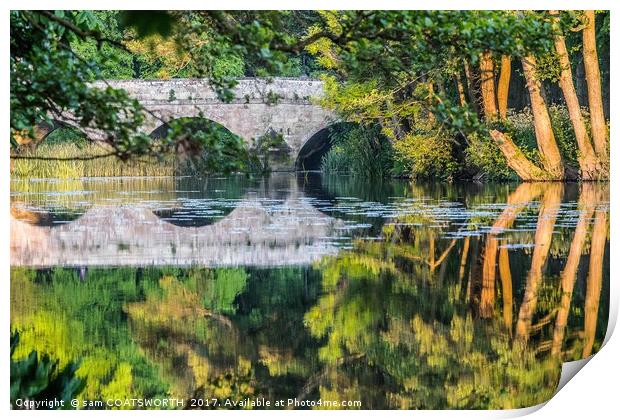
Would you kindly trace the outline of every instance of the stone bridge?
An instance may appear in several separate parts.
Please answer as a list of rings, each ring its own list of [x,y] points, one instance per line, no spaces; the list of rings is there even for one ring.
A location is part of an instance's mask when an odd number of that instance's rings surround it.
[[[286,144],[281,150],[272,150],[269,157],[273,170],[317,169],[321,157],[329,148],[326,129],[334,120],[334,115],[317,104],[317,99],[323,95],[323,81],[308,79],[278,78],[269,79],[245,78],[240,80],[233,90],[234,98],[229,102],[221,102],[206,79],[136,80],[122,80],[93,83],[98,87],[110,86],[123,89],[139,101],[148,112],[142,131],[155,136],[169,121],[180,118],[201,116],[221,125],[251,145],[261,136],[273,132],[281,134]],[[37,137],[43,138],[57,126],[43,127]],[[88,132],[90,137],[97,137],[97,133]]]

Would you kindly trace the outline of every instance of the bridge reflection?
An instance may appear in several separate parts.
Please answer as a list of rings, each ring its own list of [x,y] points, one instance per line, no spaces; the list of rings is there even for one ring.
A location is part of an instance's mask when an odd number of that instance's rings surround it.
[[[319,211],[294,177],[276,177],[260,180],[240,179],[233,183],[228,180],[213,180],[197,182],[191,179],[175,179],[159,180],[159,184],[137,185],[98,185],[88,182],[79,189],[72,185],[72,194],[66,197],[57,191],[50,191],[50,185],[41,188],[47,192],[15,194],[12,198],[11,217],[11,265],[41,267],[61,265],[68,266],[142,266],[146,265],[205,266],[225,266],[244,265],[267,266],[309,264],[323,256],[335,253],[337,248],[333,241],[342,233],[344,221]]]
[[[117,266],[168,265],[183,266],[200,265],[204,266],[269,265],[309,264],[322,256],[335,253],[337,249],[329,240],[343,225],[342,221],[325,215],[303,201],[293,198],[276,207],[265,208],[258,200],[244,199],[227,216],[212,224],[198,227],[183,227],[167,222],[145,207],[113,206],[96,206],[90,209],[79,219],[56,227],[32,225],[11,215],[11,266]]]

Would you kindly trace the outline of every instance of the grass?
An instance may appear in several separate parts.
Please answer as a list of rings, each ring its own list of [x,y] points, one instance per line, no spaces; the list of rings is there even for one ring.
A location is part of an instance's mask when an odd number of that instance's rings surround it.
[[[173,158],[165,158],[160,161],[152,158],[146,158],[124,162],[113,156],[90,160],[49,160],[27,159],[11,159],[11,175],[15,177],[44,178],[62,178],[66,179],[88,177],[131,176],[170,176],[178,174],[176,162]],[[81,145],[73,143],[64,142],[60,143],[41,144],[35,151],[22,152],[22,156],[41,157],[70,158],[104,154],[106,150],[96,144],[87,144]]]

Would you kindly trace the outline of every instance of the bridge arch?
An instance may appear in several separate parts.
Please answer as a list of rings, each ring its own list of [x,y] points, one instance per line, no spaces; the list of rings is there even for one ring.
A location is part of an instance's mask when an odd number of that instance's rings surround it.
[[[331,138],[334,131],[345,127],[348,123],[342,122],[335,122],[325,126],[314,132],[303,142],[295,160],[295,170],[320,170],[322,159],[332,147],[333,143]]]
[[[32,131],[32,138],[30,135],[20,136],[16,136],[16,139],[20,146],[31,147],[36,147],[47,139],[50,134],[59,129],[69,129],[84,134],[84,131],[80,129],[80,128],[66,122],[57,119],[53,119],[49,121],[42,121],[35,125]]]
[[[155,139],[165,137],[171,128],[170,123],[180,123],[189,128],[199,130],[212,129],[224,135],[231,135],[244,140],[242,136],[236,133],[231,129],[224,124],[226,123],[219,122],[206,116],[196,115],[191,115],[187,116],[181,116],[168,119],[164,119],[157,121],[156,126],[154,123],[149,135]]]

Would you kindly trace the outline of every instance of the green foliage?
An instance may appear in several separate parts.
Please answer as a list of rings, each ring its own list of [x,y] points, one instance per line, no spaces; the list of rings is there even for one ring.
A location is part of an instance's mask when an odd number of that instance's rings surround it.
[[[322,157],[321,164],[321,171],[327,175],[331,175],[343,173],[347,173],[351,170],[350,163],[351,160],[345,149],[342,145],[333,145],[329,151]]]
[[[321,166],[322,171],[329,174],[340,173],[349,173],[356,176],[377,179],[387,177],[391,174],[392,160],[392,145],[382,133],[379,126],[360,126],[353,124],[343,124],[331,128],[329,136],[332,147],[322,159]]]
[[[468,136],[468,145],[466,149],[466,162],[472,173],[476,173],[479,177],[481,175],[490,180],[518,180],[516,173],[508,166],[505,158],[497,146],[490,137],[482,133],[474,133]]]
[[[155,147],[162,147],[161,155],[172,147],[175,155],[179,156],[181,172],[190,172],[200,174],[220,173],[228,174],[234,171],[245,169],[248,161],[248,156],[244,140],[221,125],[205,119],[200,116],[196,118],[181,118],[170,121],[167,125],[168,129],[165,136],[157,142],[154,142]]]
[[[103,42],[99,42],[95,39],[88,37],[73,39],[70,44],[71,49],[80,59],[87,63],[93,72],[92,79],[129,79],[139,75],[139,70],[143,60],[141,60],[129,51],[114,44]],[[101,35],[115,42],[122,42],[124,35],[124,31],[119,21],[119,12],[113,11],[100,11],[91,11],[91,17]]]
[[[578,159],[579,151],[574,131],[567,108],[561,105],[551,105],[549,109],[554,135],[563,158],[566,164],[570,165],[576,168],[578,167]],[[586,109],[582,108],[581,112],[589,134],[591,137],[589,112]]]
[[[40,355],[34,350],[25,359],[14,360],[12,356],[19,341],[19,333],[15,332],[11,335],[10,388],[10,401],[12,409],[25,408],[16,405],[16,400],[20,399],[24,402],[34,403],[41,402],[45,403],[51,400],[57,399],[65,402],[65,409],[70,408],[68,402],[84,389],[86,381],[76,376],[78,364],[71,362],[61,369],[58,361],[54,361],[46,354]]]
[[[409,133],[399,140],[394,143],[394,154],[397,165],[396,172],[413,178],[426,179],[451,180],[460,169],[460,165],[456,160],[454,156],[454,147],[455,141],[440,130],[434,133],[430,132],[423,132],[419,134]]]
[[[62,12],[50,13],[46,12],[12,11],[11,19],[11,137],[20,136],[32,129],[38,122],[50,120],[47,113],[57,116],[62,113],[71,113],[73,118],[82,126],[95,126],[107,132],[119,141],[114,142],[120,156],[144,149],[145,136],[133,135],[143,120],[140,108],[136,100],[132,99],[122,90],[88,88],[86,81],[96,76],[96,71],[76,57],[67,46],[81,36],[76,31],[68,28],[65,22],[69,21],[76,25],[80,33],[94,34],[95,39],[101,39],[94,16],[88,12]],[[125,118],[118,118],[122,112]]]
[[[88,141],[84,134],[78,130],[72,127],[59,127],[48,134],[45,140],[45,145],[50,145],[71,144],[81,148],[87,145]]]
[[[272,163],[278,163],[289,159],[289,155],[290,149],[281,133],[277,133],[271,129],[255,140],[249,150],[249,161],[248,168],[250,172],[260,174],[270,172]]]

